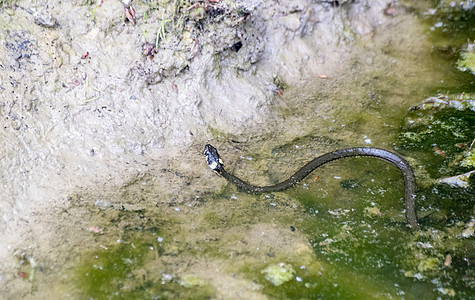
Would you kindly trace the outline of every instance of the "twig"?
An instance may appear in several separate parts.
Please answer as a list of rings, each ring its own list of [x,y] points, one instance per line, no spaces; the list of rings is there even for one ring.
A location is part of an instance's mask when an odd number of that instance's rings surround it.
[[[475,143],[475,137],[471,144],[469,148],[469,154],[471,152],[472,148]]]

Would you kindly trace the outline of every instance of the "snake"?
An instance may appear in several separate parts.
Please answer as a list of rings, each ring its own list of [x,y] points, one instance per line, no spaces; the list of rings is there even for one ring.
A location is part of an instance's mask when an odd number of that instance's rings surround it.
[[[351,157],[372,157],[384,160],[396,166],[400,171],[404,180],[404,203],[406,220],[409,226],[414,229],[419,227],[417,218],[415,201],[416,197],[416,185],[414,172],[407,160],[399,154],[385,149],[374,147],[363,147],[345,148],[326,153],[315,158],[307,163],[287,179],[274,185],[264,186],[258,186],[250,184],[235,176],[229,173],[225,170],[223,161],[220,157],[216,148],[209,144],[204,147],[204,154],[209,168],[236,186],[239,190],[253,194],[259,194],[283,191],[296,185],[316,169],[325,164],[335,160]]]

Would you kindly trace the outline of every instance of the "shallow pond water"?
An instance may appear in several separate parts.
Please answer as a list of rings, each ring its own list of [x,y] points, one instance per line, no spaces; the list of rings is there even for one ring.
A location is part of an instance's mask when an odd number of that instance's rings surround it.
[[[470,299],[473,295],[473,235],[466,239],[460,235],[473,215],[474,192],[435,183],[427,178],[436,178],[461,173],[468,169],[452,164],[453,159],[464,150],[455,146],[459,142],[469,143],[473,137],[475,111],[468,109],[461,111],[450,109],[422,113],[416,110],[408,113],[409,105],[402,105],[388,113],[386,104],[373,103],[369,109],[375,113],[371,116],[347,111],[339,120],[321,120],[318,126],[328,126],[328,135],[320,136],[310,133],[284,144],[273,142],[254,151],[248,151],[248,143],[234,143],[236,162],[228,163],[235,173],[253,182],[268,183],[280,181],[312,157],[349,141],[333,138],[333,129],[344,133],[349,125],[352,133],[362,131],[356,140],[378,139],[379,143],[390,145],[410,158],[421,180],[417,200],[422,231],[412,231],[406,226],[403,210],[403,187],[401,175],[395,167],[385,162],[368,158],[347,159],[329,164],[319,169],[296,187],[285,192],[254,196],[239,192],[230,184],[214,194],[206,194],[194,205],[176,210],[175,216],[150,225],[137,226],[115,243],[84,255],[74,273],[78,289],[89,297],[119,299],[134,297],[151,298],[215,298],[217,294],[224,298],[239,298],[314,299],[386,299],[449,298]],[[473,85],[473,78],[449,69],[444,90],[453,93],[460,92],[451,76],[456,72],[462,85]],[[266,274],[270,265],[290,274],[289,280],[277,285]],[[385,130],[360,125],[371,122],[384,123]],[[401,94],[397,96],[413,97],[412,104],[417,103],[422,95]],[[382,98],[390,97],[398,92],[388,89]],[[434,151],[436,146],[448,153],[443,156]],[[226,138],[216,131],[218,143]],[[427,86],[429,91],[442,88]],[[384,79],[378,84],[389,86]],[[139,217],[147,220],[145,213]]]
[[[236,104],[255,113],[238,129],[223,119],[232,117],[232,101],[214,102],[193,116],[215,109],[217,113],[199,120],[201,128],[185,134],[195,139],[177,158],[153,168],[147,166],[158,161],[141,160],[147,148],[126,139],[115,140],[114,144],[130,147],[123,153],[127,165],[139,166],[123,185],[101,184],[69,192],[64,203],[45,207],[53,216],[41,228],[52,228],[46,240],[42,234],[38,251],[32,246],[14,250],[17,278],[1,281],[11,283],[6,290],[10,297],[21,290],[25,297],[40,298],[55,296],[64,299],[396,299],[473,298],[474,280],[474,190],[435,183],[441,177],[457,175],[474,169],[458,164],[474,137],[474,111],[447,108],[422,110],[413,108],[428,98],[474,92],[474,76],[455,67],[465,38],[473,39],[473,27],[465,26],[473,11],[442,4],[433,14],[434,3],[425,0],[422,8],[404,4],[397,7],[403,15],[390,37],[376,29],[371,40],[353,33],[366,31],[365,26],[339,22],[338,15],[363,13],[364,5],[353,11],[346,9],[347,1],[341,1],[341,8],[329,4],[322,7],[332,12],[342,49],[351,45],[351,53],[345,56],[345,65],[334,64],[314,72],[293,68],[304,63],[300,53],[311,52],[313,34],[302,29],[299,43],[282,44],[281,61],[281,72],[269,75],[273,96],[266,102],[249,105]],[[343,147],[374,145],[394,150],[408,158],[415,170],[419,186],[417,199],[421,230],[413,231],[406,226],[403,208],[403,181],[398,169],[386,162],[369,158],[339,160],[320,168],[295,187],[284,192],[254,195],[241,192],[208,169],[200,152],[208,141],[218,147],[228,171],[251,182],[261,185],[280,182],[317,155]],[[262,18],[280,18],[277,25],[289,28],[288,35],[294,35],[295,11],[310,20],[301,1],[294,1],[285,14],[273,7],[277,12]],[[235,75],[240,88],[245,87],[247,73],[240,71],[231,76],[223,66],[222,80]],[[339,61],[323,51],[308,61]],[[165,110],[168,105],[180,112],[189,106],[170,103],[150,107]],[[259,109],[265,105],[270,112],[264,126]],[[200,86],[218,90],[224,86],[211,81]],[[223,60],[223,65],[237,63],[232,53]],[[160,75],[168,76],[181,66],[172,66]],[[263,62],[258,68],[268,73],[274,70]],[[170,135],[176,135],[180,125],[171,125]],[[188,55],[194,49],[180,44]],[[164,10],[152,9],[150,13],[164,14]],[[239,108],[237,120],[245,119]],[[137,156],[127,156],[126,151],[137,152]],[[187,61],[176,57],[175,65]],[[258,72],[246,65],[246,72]],[[248,13],[241,10],[237,16],[243,17]],[[260,44],[256,42],[254,51],[259,52]],[[196,43],[190,36],[187,42]],[[196,18],[205,18],[197,12]]]

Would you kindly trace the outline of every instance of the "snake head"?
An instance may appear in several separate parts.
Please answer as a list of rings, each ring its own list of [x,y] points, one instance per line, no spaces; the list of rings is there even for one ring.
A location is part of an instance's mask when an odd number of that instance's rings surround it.
[[[223,167],[223,162],[220,158],[216,148],[209,144],[207,144],[206,146],[205,144],[204,155],[206,156],[206,160],[208,165],[210,169],[215,171],[219,171],[224,168]]]

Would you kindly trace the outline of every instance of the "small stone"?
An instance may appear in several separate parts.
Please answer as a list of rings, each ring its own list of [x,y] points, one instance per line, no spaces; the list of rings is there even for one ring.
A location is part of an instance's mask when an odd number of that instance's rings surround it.
[[[34,18],[34,22],[39,25],[48,28],[52,28],[56,26],[57,24],[57,22],[55,18],[50,14],[44,11],[38,11],[33,14]]]

